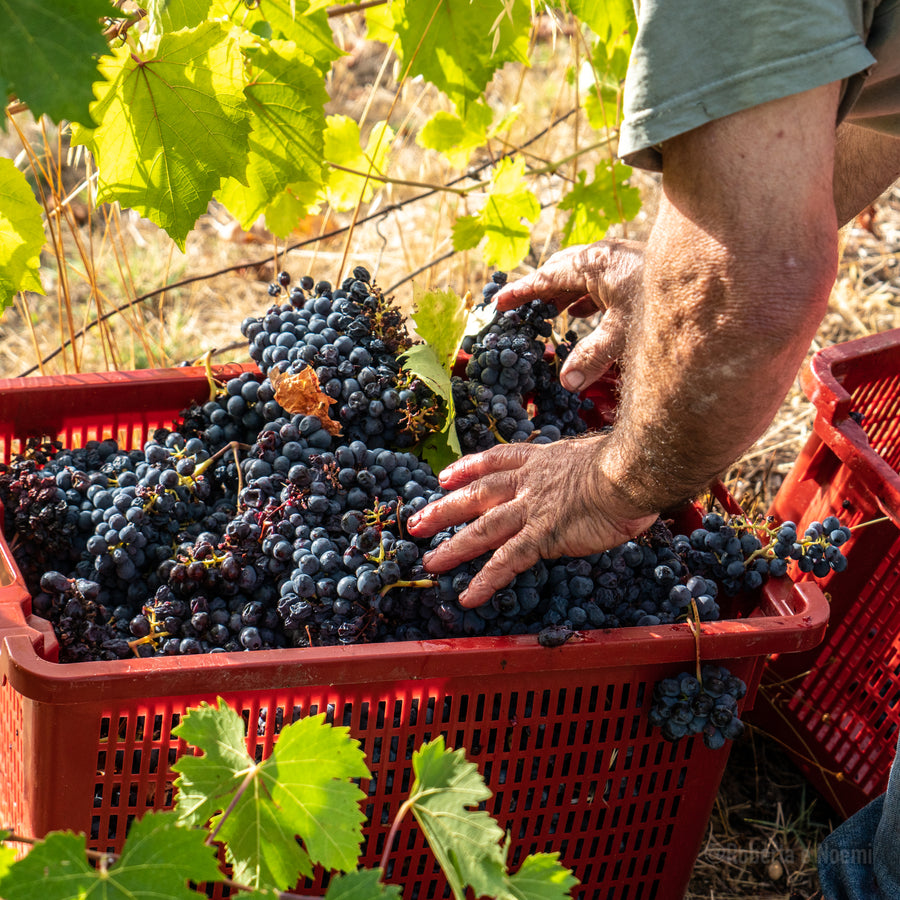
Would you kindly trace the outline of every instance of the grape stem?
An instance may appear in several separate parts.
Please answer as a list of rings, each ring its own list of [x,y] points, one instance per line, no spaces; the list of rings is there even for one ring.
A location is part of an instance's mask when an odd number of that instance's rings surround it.
[[[701,632],[699,611],[695,600],[692,596],[690,603],[693,617],[688,619],[688,624],[694,638],[695,644],[696,677],[702,688],[700,649],[700,636]]]
[[[380,597],[384,597],[388,591],[395,587],[405,587],[424,588],[436,586],[438,581],[429,579],[419,579],[415,580],[399,580],[391,584],[384,586],[379,593]]]
[[[871,525],[894,520],[889,516],[884,516],[882,517],[863,522],[853,526],[850,526],[850,530],[853,531]]]

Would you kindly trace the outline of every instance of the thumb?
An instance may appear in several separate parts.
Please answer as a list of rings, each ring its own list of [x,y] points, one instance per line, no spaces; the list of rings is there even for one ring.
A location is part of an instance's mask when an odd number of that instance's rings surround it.
[[[560,380],[564,387],[572,391],[581,391],[602,376],[619,357],[624,348],[625,334],[620,316],[614,316],[612,310],[605,315],[595,330],[577,342],[565,361],[560,373]]]

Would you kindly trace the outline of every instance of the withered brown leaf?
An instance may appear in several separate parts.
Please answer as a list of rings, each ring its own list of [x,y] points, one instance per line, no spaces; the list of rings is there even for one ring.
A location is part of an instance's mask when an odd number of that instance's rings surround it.
[[[312,415],[318,418],[325,430],[334,435],[341,434],[341,425],[328,415],[328,408],[337,401],[321,391],[317,376],[310,366],[295,374],[287,374],[273,370],[268,374],[275,391],[275,399],[288,413],[295,414]]]

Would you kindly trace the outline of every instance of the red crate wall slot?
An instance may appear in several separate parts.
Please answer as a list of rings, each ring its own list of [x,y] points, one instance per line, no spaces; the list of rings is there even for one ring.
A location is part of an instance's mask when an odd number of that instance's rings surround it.
[[[831,600],[831,617],[826,639],[816,650],[774,660],[766,673],[753,719],[787,745],[801,768],[840,814],[850,815],[884,791],[900,731],[900,447],[900,329],[821,350],[803,378],[804,388],[816,407],[815,429],[769,510],[779,519],[793,519],[801,525],[834,514],[851,527],[881,519],[886,520],[857,529],[844,549],[849,568],[820,581]],[[861,425],[849,414],[862,415]]]
[[[86,832],[94,849],[120,848],[130,821],[148,809],[172,804],[172,762],[185,749],[170,732],[187,707],[222,696],[248,721],[248,751],[260,757],[271,752],[280,726],[297,715],[325,711],[363,742],[372,776],[367,785],[364,866],[378,864],[392,819],[412,783],[411,754],[422,742],[444,733],[449,746],[462,747],[479,766],[494,794],[487,807],[511,833],[513,866],[532,852],[556,850],[582,881],[579,898],[676,900],[684,893],[727,758],[727,750],[710,752],[697,739],[670,744],[646,723],[648,699],[656,680],[695,667],[696,645],[687,624],[589,633],[558,648],[539,648],[535,637],[472,638],[393,645],[369,645],[57,665],[49,624],[29,617],[30,603],[19,578],[0,591],[0,693],[21,709],[22,726],[0,746],[4,770],[20,762],[22,787],[0,786],[0,820],[18,804],[23,829],[36,835],[63,828]],[[209,387],[202,369],[81,377],[74,388],[64,379],[32,379],[16,402],[26,425],[36,407],[47,430],[84,436],[79,410],[92,409],[89,426],[136,444],[193,400],[204,401]],[[814,647],[824,631],[828,608],[818,587],[781,581],[766,587],[751,615],[702,626],[702,659],[725,664],[749,685],[743,708],[751,707],[766,654]],[[400,832],[392,861],[406,898],[444,895],[445,881],[411,818]],[[7,419],[7,393],[24,389],[19,381],[0,384],[0,424],[6,452],[33,429]],[[321,893],[328,877],[321,874],[306,890]]]

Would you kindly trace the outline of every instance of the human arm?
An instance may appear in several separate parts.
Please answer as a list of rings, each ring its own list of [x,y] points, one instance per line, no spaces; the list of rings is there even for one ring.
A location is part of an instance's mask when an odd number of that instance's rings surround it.
[[[502,447],[461,459],[441,473],[441,485],[454,492],[425,508],[409,523],[412,534],[425,537],[453,524],[471,523],[426,557],[426,566],[442,572],[491,548],[496,551],[460,599],[466,606],[478,605],[540,558],[553,558],[578,545],[581,553],[598,552],[637,534],[658,513],[701,490],[764,431],[793,379],[824,311],[837,264],[837,227],[832,190],[835,114],[840,86],[834,84],[768,103],[715,121],[665,143],[662,203],[644,258],[643,290],[639,292],[625,359],[619,416],[611,434],[555,446],[555,452],[528,445]],[[564,484],[559,470],[570,472]]]
[[[577,317],[602,313],[598,327],[581,339],[567,358],[560,373],[560,381],[571,390],[579,390],[599,378],[622,353],[633,304],[643,284],[643,242],[608,239],[590,244],[567,248],[552,255],[544,265],[530,275],[507,284],[497,296],[499,310],[508,310],[537,298],[553,302],[561,312],[564,308]],[[900,178],[900,138],[845,123],[837,131],[834,171],[834,197],[837,220],[840,225],[847,224]]]
[[[845,123],[838,128],[835,151],[834,197],[838,222],[842,225],[849,223],[900,178],[900,138]]]

